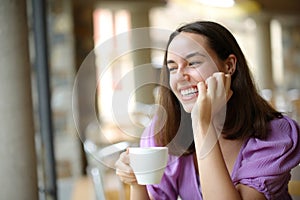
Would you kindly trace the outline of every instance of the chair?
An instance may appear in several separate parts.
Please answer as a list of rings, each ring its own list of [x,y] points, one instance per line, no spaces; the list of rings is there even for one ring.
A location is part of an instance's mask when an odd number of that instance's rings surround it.
[[[121,142],[113,144],[100,148],[90,140],[86,140],[84,143],[84,149],[87,156],[88,164],[87,172],[89,176],[91,176],[94,187],[96,198],[96,200],[101,200],[114,199],[125,200],[126,193],[124,185],[118,178],[115,174],[114,165],[118,158],[121,152],[125,151],[128,147],[137,145],[129,142]],[[106,186],[108,180],[112,182],[112,177],[116,187],[113,191],[109,191]],[[108,197],[112,195],[114,197]]]
[[[292,175],[291,180],[289,183],[289,192],[291,195],[293,200],[300,200],[300,165],[296,166],[293,170],[292,168],[291,175]]]

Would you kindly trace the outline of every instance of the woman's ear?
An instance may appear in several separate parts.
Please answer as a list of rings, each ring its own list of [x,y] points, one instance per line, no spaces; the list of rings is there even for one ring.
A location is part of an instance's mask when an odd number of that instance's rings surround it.
[[[232,75],[235,71],[236,69],[236,65],[237,59],[235,55],[234,54],[230,54],[226,60],[225,61],[225,73]]]

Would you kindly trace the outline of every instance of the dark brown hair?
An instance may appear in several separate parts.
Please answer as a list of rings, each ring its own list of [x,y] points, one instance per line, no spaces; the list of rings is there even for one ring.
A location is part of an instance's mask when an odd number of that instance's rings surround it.
[[[247,62],[243,53],[233,35],[224,27],[218,23],[205,21],[200,21],[188,24],[179,28],[170,35],[165,54],[164,63],[161,73],[161,86],[158,98],[158,103],[165,108],[166,113],[158,113],[156,122],[161,128],[159,134],[156,134],[156,141],[160,146],[169,146],[171,154],[176,154],[189,153],[194,151],[194,146],[192,138],[191,117],[182,109],[179,101],[170,89],[169,82],[169,71],[166,65],[168,47],[171,42],[179,33],[184,32],[199,34],[205,36],[208,45],[217,55],[223,61],[227,59],[230,54],[234,54],[237,58],[236,69],[232,76],[232,80],[231,87],[233,94],[227,104],[226,117],[222,134],[228,139],[233,139],[253,137],[263,139],[267,137],[268,131],[268,122],[273,119],[282,117],[281,113],[276,111],[271,105],[260,96],[256,88],[249,69]],[[166,121],[163,125],[158,123],[163,121],[166,117]]]

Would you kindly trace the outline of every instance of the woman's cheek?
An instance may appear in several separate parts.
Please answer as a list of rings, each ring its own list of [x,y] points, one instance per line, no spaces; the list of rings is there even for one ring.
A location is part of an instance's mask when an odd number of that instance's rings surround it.
[[[171,77],[169,83],[170,87],[170,90],[171,88],[172,92],[176,94],[175,91],[175,84],[173,79]]]
[[[198,82],[203,81],[204,79],[204,81],[215,73],[220,71],[215,67],[209,66],[202,66],[204,67],[200,68],[196,71],[198,79]]]

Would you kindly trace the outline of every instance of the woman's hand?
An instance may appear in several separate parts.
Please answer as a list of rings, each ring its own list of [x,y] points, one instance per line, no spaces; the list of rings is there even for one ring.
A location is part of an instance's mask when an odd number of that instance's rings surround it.
[[[145,185],[141,185],[137,184],[137,181],[133,171],[129,164],[130,162],[129,158],[128,149],[125,152],[121,153],[119,158],[116,162],[115,165],[116,169],[116,173],[119,177],[121,181],[127,184],[130,184],[130,199],[133,200],[139,200],[141,199],[150,200],[150,198],[149,196]]]
[[[192,110],[191,115],[193,123],[193,130],[198,132],[200,128],[200,131],[205,134],[208,128],[212,123],[218,123],[218,127],[221,123],[223,125],[225,120],[226,112],[226,104],[228,100],[231,96],[232,92],[230,88],[231,82],[231,77],[229,74],[225,74],[221,72],[217,72],[210,77],[206,79],[205,83],[200,81],[197,86],[198,86],[198,97],[196,102]]]
[[[230,88],[231,82],[231,78],[229,74],[228,75],[221,72],[217,72],[210,77],[206,79],[205,83],[200,81],[198,84],[198,97],[192,110],[191,114],[194,139],[197,155],[198,162],[206,157],[213,149],[215,147],[222,132],[225,121],[226,115],[226,104],[228,100],[231,96],[232,92]]]
[[[132,169],[129,164],[129,157],[128,150],[122,153],[121,153],[119,158],[116,162],[115,165],[116,169],[116,173],[119,177],[122,182],[129,184],[136,184],[137,182],[136,178]]]

